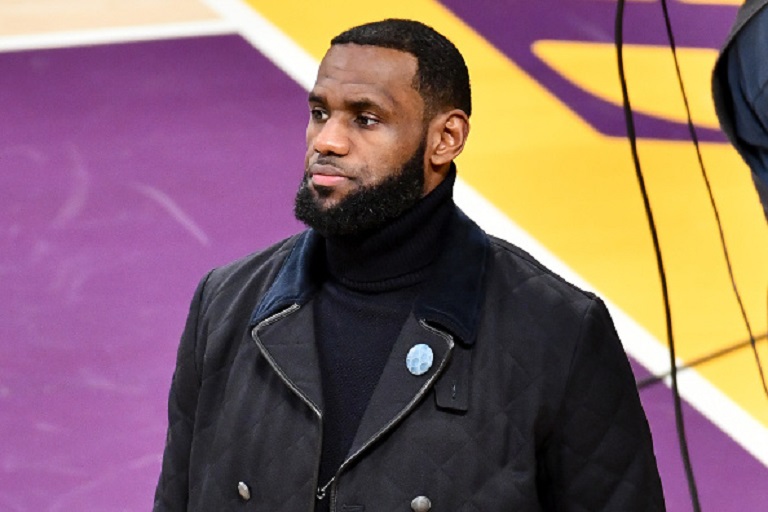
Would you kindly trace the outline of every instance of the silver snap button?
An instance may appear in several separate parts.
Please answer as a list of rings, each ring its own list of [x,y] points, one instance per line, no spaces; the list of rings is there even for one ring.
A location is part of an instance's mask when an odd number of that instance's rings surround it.
[[[411,507],[414,512],[428,512],[431,508],[432,505],[430,500],[424,496],[418,496],[411,501]]]
[[[406,357],[406,365],[410,373],[416,376],[419,376],[427,372],[431,367],[433,363],[434,357],[432,349],[427,344],[417,344],[410,349]]]
[[[243,500],[247,501],[251,499],[251,493],[249,488],[248,485],[241,481],[239,481],[237,486],[238,492],[240,496]]]

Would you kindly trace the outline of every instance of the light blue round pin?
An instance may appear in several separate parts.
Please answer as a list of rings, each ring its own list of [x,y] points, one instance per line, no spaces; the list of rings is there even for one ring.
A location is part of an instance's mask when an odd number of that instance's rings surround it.
[[[417,344],[410,349],[406,357],[406,365],[410,373],[416,376],[419,376],[427,372],[431,367],[433,363],[434,357],[432,349],[427,344]]]

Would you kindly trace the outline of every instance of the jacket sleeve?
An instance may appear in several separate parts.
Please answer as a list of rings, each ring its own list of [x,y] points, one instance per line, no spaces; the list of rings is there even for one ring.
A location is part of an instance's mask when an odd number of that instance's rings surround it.
[[[168,402],[168,426],[161,472],[156,489],[153,511],[158,512],[183,511],[187,510],[189,483],[189,464],[195,417],[201,380],[199,364],[197,359],[199,319],[204,289],[208,276],[200,282],[195,292],[178,349],[175,369],[172,380]]]
[[[648,424],[640,402],[632,371],[608,312],[601,300],[594,299],[584,315],[569,371],[564,397],[552,432],[542,448],[540,463],[541,498],[546,510],[561,511],[598,512],[602,511],[643,512],[664,511],[665,506]]]

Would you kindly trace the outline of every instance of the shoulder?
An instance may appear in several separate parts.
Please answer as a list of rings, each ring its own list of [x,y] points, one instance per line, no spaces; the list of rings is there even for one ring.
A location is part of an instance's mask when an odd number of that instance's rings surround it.
[[[526,337],[546,341],[541,348],[552,343],[562,348],[576,343],[580,334],[593,318],[591,312],[599,311],[602,316],[609,315],[597,296],[574,285],[538,261],[525,251],[510,243],[490,236],[490,259],[485,280],[485,302],[486,318],[515,332],[524,333]]]
[[[739,8],[728,35],[721,48],[721,55],[730,45],[736,36],[751,19],[762,9],[768,5],[768,0],[747,0]]]
[[[189,325],[194,325],[194,336],[188,338],[194,341],[195,360],[198,368],[209,368],[202,373],[209,374],[224,366],[231,357],[231,352],[237,349],[247,330],[249,318],[255,305],[270,287],[284,262],[302,235],[298,234],[283,240],[269,247],[212,270],[200,281],[190,308]]]
[[[270,286],[291,251],[303,234],[299,233],[276,243],[271,246],[212,270],[204,279],[202,300],[204,310],[220,302],[229,304],[245,301],[252,308],[254,297],[260,297]]]
[[[586,307],[590,305],[596,298],[593,293],[583,290],[568,281],[541,263],[528,253],[519,247],[509,242],[489,235],[491,254],[490,281],[501,281],[510,292],[523,291],[535,292],[529,298],[554,301],[563,300]]]

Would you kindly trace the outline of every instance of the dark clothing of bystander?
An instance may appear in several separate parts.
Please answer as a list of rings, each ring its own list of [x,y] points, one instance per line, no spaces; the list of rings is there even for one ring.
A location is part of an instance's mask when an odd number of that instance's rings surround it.
[[[714,68],[712,79],[713,96],[716,110],[723,131],[751,169],[754,182],[768,220],[768,0],[747,0],[739,10],[735,21]]]

